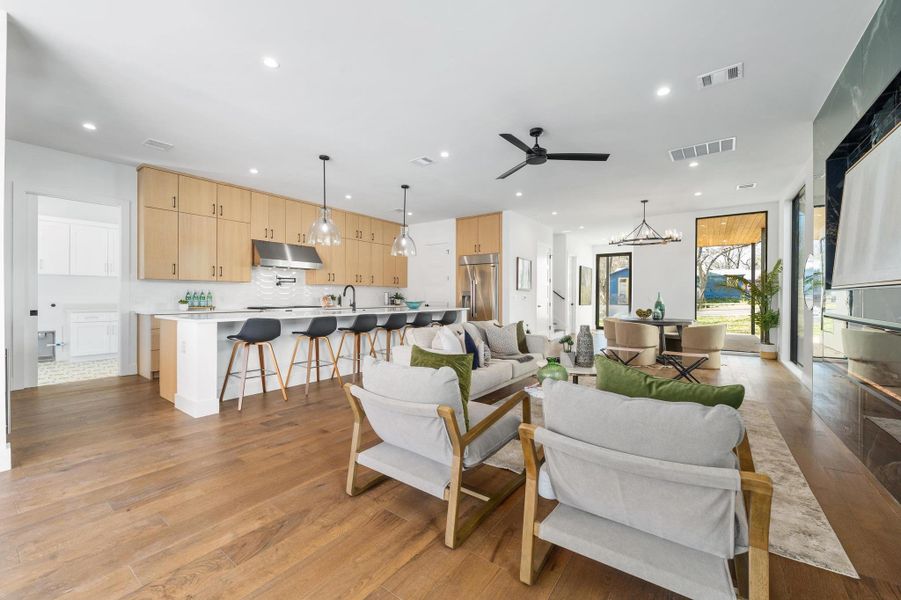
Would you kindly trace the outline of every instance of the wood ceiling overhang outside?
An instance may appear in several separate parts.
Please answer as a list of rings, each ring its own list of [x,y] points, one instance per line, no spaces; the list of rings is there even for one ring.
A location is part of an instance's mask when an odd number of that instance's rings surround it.
[[[744,245],[754,244],[761,241],[762,231],[766,225],[766,212],[710,217],[697,220],[697,247]]]

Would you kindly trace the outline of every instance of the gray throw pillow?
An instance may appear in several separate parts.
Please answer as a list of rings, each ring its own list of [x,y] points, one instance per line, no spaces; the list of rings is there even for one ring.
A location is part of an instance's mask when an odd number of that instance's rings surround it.
[[[517,331],[517,324],[514,323],[503,327],[489,327],[485,329],[487,336],[489,345],[492,355],[517,355],[520,353],[518,344]]]

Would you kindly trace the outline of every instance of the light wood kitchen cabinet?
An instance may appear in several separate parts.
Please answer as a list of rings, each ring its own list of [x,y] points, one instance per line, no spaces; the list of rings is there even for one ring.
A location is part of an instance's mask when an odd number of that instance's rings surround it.
[[[178,279],[179,214],[170,209],[140,208],[140,225],[138,233],[138,257],[139,277],[143,279]]]
[[[382,243],[391,246],[400,232],[400,224],[384,221],[382,223]]]
[[[324,265],[321,269],[307,271],[306,282],[312,285],[322,285],[352,283],[347,277],[346,250],[348,242],[354,241],[344,236],[346,221],[344,211],[332,209],[332,216],[333,221],[342,235],[342,243],[337,246],[314,246]]]
[[[458,255],[499,253],[501,249],[501,216],[499,212],[491,214],[457,219],[457,231],[456,242]]]
[[[285,243],[286,239],[285,218],[286,202],[284,198],[260,193],[251,192],[251,238],[255,239]]]
[[[346,237],[357,240],[373,242],[372,223],[372,218],[355,213],[346,213]]]
[[[178,211],[179,184],[178,180],[179,176],[176,174],[147,167],[143,167],[138,170],[138,194],[139,206],[172,211]]]
[[[390,247],[383,244],[376,243],[371,245],[372,251],[370,259],[371,276],[370,285],[377,286],[386,286],[390,285],[385,280],[384,261],[384,256],[389,253]]]
[[[218,212],[216,183],[188,176],[178,175],[178,212],[206,216],[217,216]]]
[[[309,230],[312,224],[318,216],[318,207],[313,205],[297,201],[286,200],[285,219],[286,242],[292,244],[307,245],[307,238]]]
[[[217,235],[216,239],[217,251],[217,265],[216,278],[220,281],[247,282],[251,280],[251,263],[252,255],[251,248],[250,227],[249,223],[219,219],[217,223]]]
[[[390,246],[388,250],[383,257],[383,269],[384,285],[390,287],[398,287],[402,288],[407,286],[407,257],[393,256],[390,253]]]
[[[371,242],[377,244],[385,244],[384,237],[386,222],[380,219],[371,218]]]
[[[204,216],[179,213],[178,238],[179,278],[185,280],[212,281],[217,280],[217,218],[212,216]]]
[[[251,213],[251,192],[245,189],[219,184],[216,187],[217,192],[218,218],[227,220],[250,223]]]
[[[345,272],[348,283],[358,285],[361,283],[361,275],[359,272],[359,267],[360,247],[362,243],[357,239],[344,239],[342,243],[344,247],[345,257]]]

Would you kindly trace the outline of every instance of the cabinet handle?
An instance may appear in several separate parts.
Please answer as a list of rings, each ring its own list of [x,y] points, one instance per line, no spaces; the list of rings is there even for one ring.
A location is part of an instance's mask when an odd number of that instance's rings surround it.
[[[306,239],[306,238],[305,234],[302,235],[303,243],[305,243]]]
[[[216,204],[214,203],[212,203],[212,215],[216,216]]]
[[[172,207],[175,208],[177,207],[177,196],[173,195],[172,198]]]
[[[222,277],[223,275],[223,268],[221,265],[219,268],[219,276]]]
[[[176,263],[172,263],[172,274],[175,275],[176,273]]]
[[[297,236],[298,242],[302,241],[301,240],[301,234],[298,233]]]
[[[219,207],[219,216],[223,216],[223,208],[221,204]]]
[[[216,269],[215,265],[212,265],[212,273],[211,273],[214,278],[216,275]]]

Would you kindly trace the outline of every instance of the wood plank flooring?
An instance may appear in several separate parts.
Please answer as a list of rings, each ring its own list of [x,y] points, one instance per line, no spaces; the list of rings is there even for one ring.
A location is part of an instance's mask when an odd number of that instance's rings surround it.
[[[228,401],[219,415],[193,420],[157,396],[156,385],[134,376],[31,389],[13,395],[14,470],[0,474],[0,593],[3,599],[322,598],[420,599],[461,598],[469,599],[672,598],[676,595],[562,549],[554,550],[536,585],[528,588],[517,581],[523,492],[514,493],[457,551],[443,547],[444,502],[392,481],[356,498],[343,493],[352,421],[350,411],[335,382],[312,386],[307,400],[299,387],[283,402],[278,392],[246,398],[242,414]],[[767,403],[777,424],[862,578],[857,581],[776,556],[771,559],[772,598],[901,598],[901,512],[898,505],[810,409],[809,393],[780,365],[753,357],[728,356],[722,372],[701,374],[712,383],[743,382],[749,395]],[[472,474],[473,485],[499,488],[512,474],[486,467]],[[473,508],[477,501],[465,498],[464,507]]]

